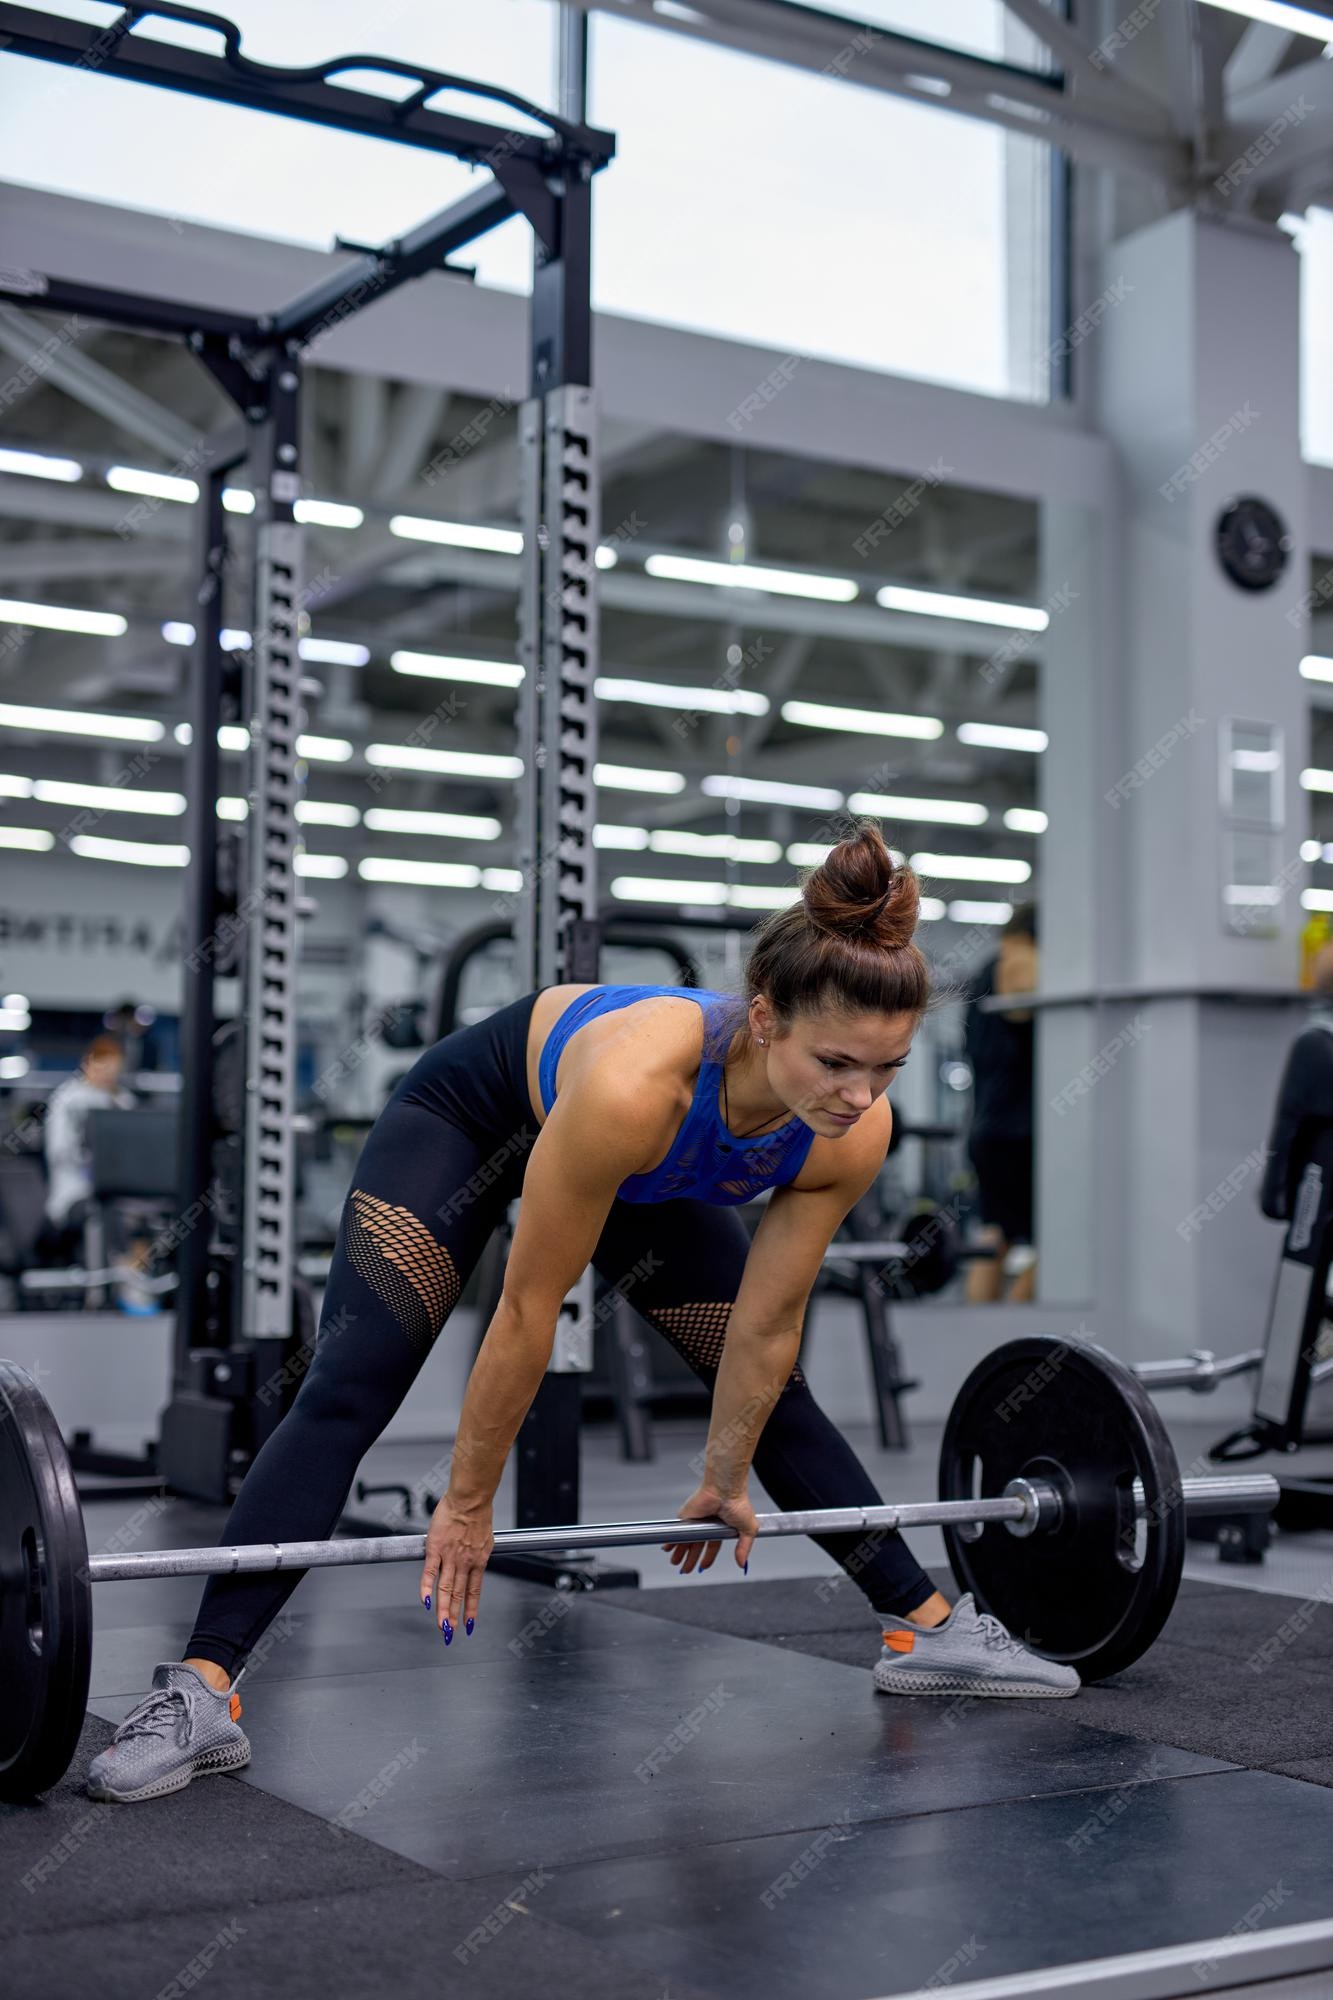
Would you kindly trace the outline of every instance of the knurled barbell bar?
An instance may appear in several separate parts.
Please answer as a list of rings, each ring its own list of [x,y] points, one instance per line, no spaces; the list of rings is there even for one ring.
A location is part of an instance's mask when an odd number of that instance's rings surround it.
[[[758,1515],[758,1535],[880,1535],[901,1528],[941,1526],[958,1580],[1034,1649],[1076,1665],[1089,1681],[1126,1667],[1157,1636],[1174,1602],[1183,1561],[1185,1516],[1271,1510],[1280,1495],[1276,1479],[1263,1474],[1182,1479],[1158,1412],[1128,1369],[1092,1344],[1035,1337],[1009,1343],[984,1360],[965,1382],[945,1428],[938,1501]],[[0,1364],[0,1798],[28,1798],[58,1783],[74,1753],[86,1712],[91,1662],[91,1583],[135,1578],[259,1573],[423,1559],[426,1536],[414,1535],[89,1555],[82,1513],[62,1438],[49,1407],[22,1368]],[[497,1549],[576,1551],[737,1539],[724,1522],[675,1520],[546,1526],[496,1533]]]

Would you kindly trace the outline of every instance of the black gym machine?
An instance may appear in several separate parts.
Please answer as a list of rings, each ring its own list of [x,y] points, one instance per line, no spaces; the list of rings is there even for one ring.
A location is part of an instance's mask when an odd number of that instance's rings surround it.
[[[21,290],[48,308],[179,338],[235,406],[235,422],[203,441],[190,716],[178,1200],[181,1219],[172,1384],[159,1443],[141,1460],[96,1453],[88,1469],[148,1479],[183,1494],[222,1503],[295,1394],[314,1332],[311,1298],[295,1271],[294,1102],[298,928],[307,904],[295,877],[303,699],[318,689],[302,675],[301,399],[304,360],[317,337],[409,281],[434,270],[470,279],[456,253],[518,214],[532,226],[534,245],[529,396],[519,410],[524,548],[520,591],[524,888],[517,925],[527,984],[596,977],[592,882],[597,467],[591,390],[590,222],[592,176],[614,156],[614,137],[496,87],[364,54],[294,70],[257,63],[242,53],[240,30],[219,15],[176,3],[130,7],[105,30],[21,5],[0,4],[0,39],[10,53],[377,138],[461,160],[485,171],[476,190],[378,251],[339,241],[348,258],[310,291],[268,312],[247,315],[24,271]],[[577,1419],[569,1345],[578,1307],[569,1312],[535,1423],[556,1515],[577,1518]],[[252,645],[247,653],[223,651],[224,599],[235,556],[222,494],[247,464],[254,484]],[[248,820],[242,829],[217,824],[220,723],[248,729]],[[514,130],[432,105],[447,90],[519,112],[539,129]],[[174,45],[142,31],[156,16],[216,35],[217,54]],[[340,83],[340,72],[369,70],[406,80],[413,88],[393,101]],[[240,982],[235,1016],[219,1019],[218,980]]]

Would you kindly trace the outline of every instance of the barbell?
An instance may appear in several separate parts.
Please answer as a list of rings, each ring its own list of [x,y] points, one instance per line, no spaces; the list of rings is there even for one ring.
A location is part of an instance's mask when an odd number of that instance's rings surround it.
[[[1158,1635],[1174,1603],[1182,1570],[1187,1514],[1271,1511],[1280,1495],[1277,1480],[1263,1474],[1182,1479],[1160,1416],[1129,1369],[1094,1344],[1037,1336],[1011,1341],[983,1360],[965,1382],[944,1428],[938,1501],[760,1514],[758,1535],[857,1535],[869,1560],[877,1537],[902,1528],[941,1526],[957,1581],[1032,1649],[1077,1667],[1083,1680],[1100,1679],[1131,1664]],[[89,1555],[84,1520],[65,1447],[53,1414],[30,1377],[14,1363],[0,1361],[0,1799],[29,1799],[59,1782],[74,1755],[87,1709],[92,1643],[91,1584],[125,1579],[274,1572],[423,1559],[424,1534]],[[737,1539],[725,1522],[673,1520],[544,1526],[495,1534],[498,1549],[575,1551]]]

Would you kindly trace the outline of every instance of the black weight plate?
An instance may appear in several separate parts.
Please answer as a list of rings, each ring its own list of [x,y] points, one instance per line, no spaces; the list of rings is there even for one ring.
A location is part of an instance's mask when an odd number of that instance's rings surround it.
[[[1177,1461],[1161,1418],[1138,1379],[1115,1358],[1091,1343],[1035,1335],[1006,1343],[984,1359],[968,1376],[950,1413],[941,1447],[940,1496],[949,1501],[998,1496],[1016,1476],[1042,1477],[1061,1490],[1064,1514],[1058,1529],[1017,1538],[1003,1523],[944,1530],[949,1557],[958,1584],[1035,1651],[1075,1667],[1085,1682],[1115,1674],[1140,1656],[1158,1636],[1177,1596],[1185,1549],[1185,1519]],[[1135,1506],[1134,1481],[1143,1485],[1142,1515]]]
[[[12,1362],[0,1361],[0,1799],[25,1800],[53,1787],[69,1767],[85,1717],[91,1665],[92,1624],[87,1542],[81,1509],[65,1447],[51,1411],[30,1377]]]

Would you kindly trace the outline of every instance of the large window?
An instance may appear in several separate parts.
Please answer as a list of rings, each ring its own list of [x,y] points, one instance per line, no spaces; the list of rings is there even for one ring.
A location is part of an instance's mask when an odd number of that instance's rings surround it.
[[[759,59],[597,13],[592,19],[591,118],[618,133],[619,155],[596,187],[595,302],[605,310],[1000,395],[1044,394],[1032,349],[1041,343],[1048,268],[1045,186],[1048,149],[1039,142],[856,85],[854,60],[843,80]]]

